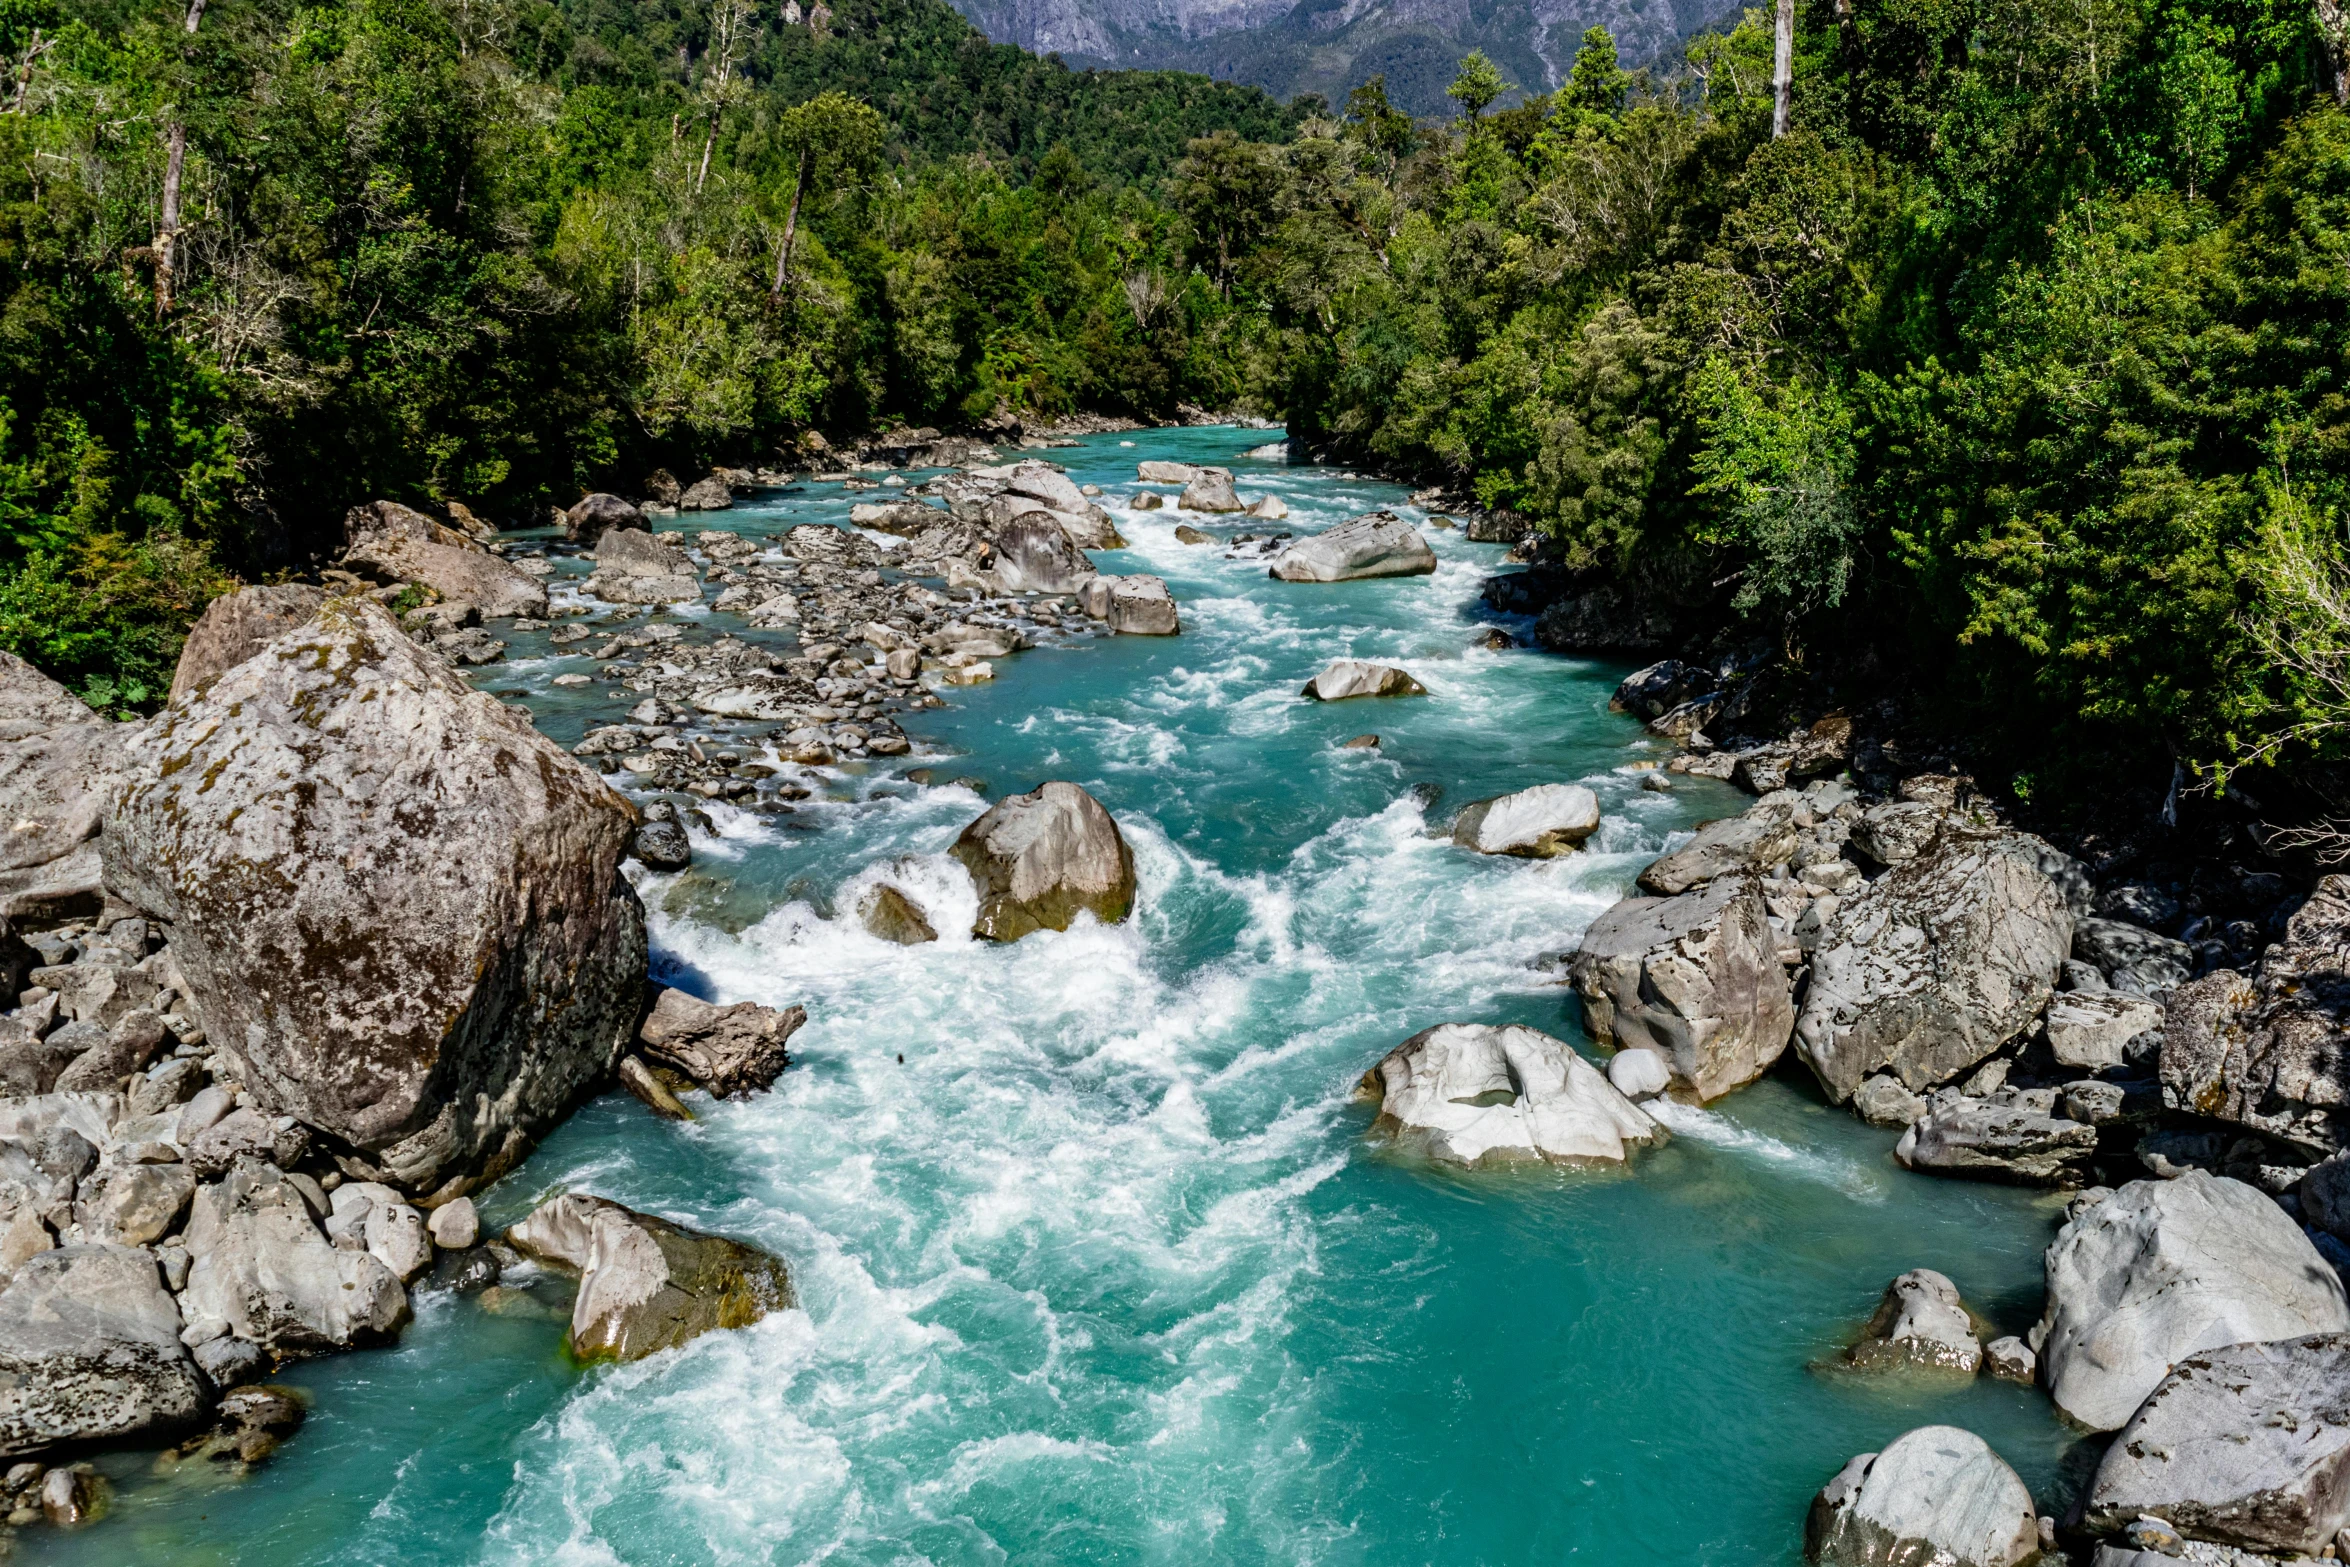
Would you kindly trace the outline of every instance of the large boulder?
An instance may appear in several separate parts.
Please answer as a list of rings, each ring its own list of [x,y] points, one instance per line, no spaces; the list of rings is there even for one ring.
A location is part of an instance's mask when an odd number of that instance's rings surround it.
[[[1971,1318],[1953,1281],[1932,1269],[1914,1269],[1891,1281],[1861,1336],[1845,1353],[1845,1363],[1864,1370],[1913,1368],[1974,1374],[1982,1364],[1983,1352]]]
[[[1360,697],[1426,695],[1426,688],[1406,672],[1392,666],[1359,660],[1341,659],[1332,662],[1307,683],[1301,694],[1314,700],[1335,701]]]
[[[2160,1072],[2168,1100],[2177,1108],[2250,1128],[2322,1155],[2350,1145],[2350,877],[2323,878],[2251,975],[2223,968],[2173,990],[2163,1008]]]
[[[258,1107],[332,1135],[392,1184],[427,1193],[509,1169],[541,1131],[608,1070],[634,1030],[647,954],[642,909],[620,870],[635,813],[601,778],[404,636],[384,609],[347,597],[162,716],[109,817],[104,844],[109,889],[173,928],[172,951],[222,1059]]]
[[[564,513],[565,536],[571,541],[594,546],[608,532],[615,530],[648,530],[648,522],[639,507],[619,496],[604,492],[594,492],[585,496]],[[674,503],[674,483],[672,479],[670,503]]]
[[[1148,483],[1187,484],[1199,476],[1201,469],[1195,465],[1163,460],[1144,460],[1137,463],[1138,481]]]
[[[2060,1066],[2095,1072],[2124,1065],[2131,1045],[2164,1022],[2163,1007],[2144,998],[2119,992],[2067,992],[2053,999],[2043,1020],[2052,1055]]]
[[[596,567],[587,584],[588,592],[613,603],[654,604],[697,601],[701,596],[701,584],[691,560],[680,550],[668,548],[647,530],[623,529],[603,533],[594,550]]]
[[[1932,849],[1852,891],[1823,925],[1814,954],[1811,982],[1796,1028],[1797,1051],[1835,1101],[1842,1104],[1874,1071],[1889,1070],[1913,1090],[1945,1081],[1977,1063],[2027,1028],[2047,1004],[2070,947],[2072,915],[2060,888],[2039,866],[2044,845],[2026,835],[1965,830],[1946,827]]]
[[[0,1456],[11,1457],[63,1444],[174,1437],[199,1422],[209,1404],[201,1377],[181,1341],[181,1317],[150,1252],[120,1245],[72,1245],[42,1252],[21,1263],[0,1295]]]
[[[731,509],[734,503],[732,489],[726,478],[714,472],[684,489],[677,503],[680,511],[709,511]]]
[[[1180,626],[1177,605],[1162,578],[1150,575],[1130,575],[1111,579],[1107,598],[1105,619],[1110,629],[1118,634],[1163,636],[1180,634]]]
[[[1906,1168],[1933,1173],[2030,1185],[2079,1185],[2082,1168],[2096,1152],[2099,1139],[2094,1125],[2046,1114],[2019,1103],[2000,1103],[1946,1091],[1931,1096],[1926,1113],[1908,1126],[1896,1147],[1896,1159]]]
[[[2044,1380],[2059,1409],[2094,1431],[2122,1427],[2173,1366],[2201,1352],[2231,1345],[2350,1330],[2350,1310],[2340,1281],[2299,1227],[2264,1192],[2232,1180],[2193,1170],[2175,1180],[2136,1181],[2076,1214],[2046,1253],[2047,1307],[2034,1335]]]
[[[1821,1567],[2014,1567],[2040,1552],[2039,1522],[2030,1494],[2017,1474],[1978,1436],[1953,1426],[1930,1426],[1909,1431],[1881,1452],[1853,1458],[1814,1499],[1806,1525],[1805,1558]]]
[[[507,1233],[508,1242],[529,1257],[580,1276],[567,1345],[580,1360],[633,1361],[686,1342],[710,1330],[743,1327],[796,1303],[787,1269],[780,1260],[742,1243],[688,1229],[599,1198],[567,1194],[550,1199]]]
[[[1737,816],[1705,823],[1687,843],[1652,862],[1639,875],[1636,882],[1644,891],[1668,897],[1725,876],[1757,876],[1791,860],[1806,837],[1787,810],[1765,803]]]
[[[1047,510],[1081,518],[1094,509],[1077,484],[1063,472],[1043,461],[1027,460],[1012,466],[1003,481],[1007,493],[1040,503]]]
[[[1070,593],[1096,572],[1054,517],[1040,510],[1021,513],[998,533],[994,541],[994,569],[1001,586],[1008,592]]]
[[[1641,668],[1618,685],[1609,705],[1645,720],[1653,720],[1714,689],[1719,684],[1710,669],[1669,658]]]
[[[416,582],[430,587],[444,598],[473,604],[484,617],[544,616],[549,605],[545,584],[480,547],[471,537],[396,502],[380,501],[352,509],[345,518],[348,546],[342,560],[343,567],[391,582]]]
[[[2114,1534],[2144,1515],[2162,1519],[2185,1537],[2276,1555],[2315,1557],[2350,1523],[2350,1335],[2322,1334],[2274,1342],[2238,1344],[2187,1357],[2172,1368],[2107,1449],[2081,1507],[2086,1527]]]
[[[1247,510],[1235,492],[1231,472],[1220,468],[1202,468],[1187,482],[1177,501],[1178,509],[1209,513],[1233,513]]]
[[[1732,877],[1670,899],[1634,898],[1621,901],[1602,914],[1587,931],[1570,969],[1594,1036],[1604,1043],[1654,1052],[1701,1101],[1714,1099],[1758,1078],[1785,1050],[1796,1018],[1791,990],[1762,899],[1751,882]]]
[[[191,1264],[181,1306],[187,1320],[185,1338],[199,1344],[226,1335],[280,1353],[314,1353],[379,1342],[392,1335],[408,1317],[408,1301],[400,1279],[384,1261],[365,1249],[337,1247],[322,1230],[317,1191],[270,1165],[246,1157],[219,1182],[197,1190],[185,1234]]]
[[[964,830],[948,851],[971,873],[981,899],[974,933],[990,940],[1011,941],[1041,929],[1067,930],[1079,912],[1090,912],[1105,924],[1123,921],[1131,911],[1136,891],[1133,856],[1111,816],[1090,793],[1075,784],[1055,781],[999,802]]]
[[[1376,1125],[1440,1161],[1470,1165],[1519,1161],[1623,1161],[1629,1146],[1663,1139],[1661,1128],[1567,1044],[1528,1027],[1447,1023],[1421,1032],[1389,1052],[1363,1079],[1363,1091],[1381,1102]]]
[[[1595,793],[1582,785],[1545,784],[1470,804],[1456,819],[1451,833],[1453,843],[1479,853],[1527,858],[1554,858],[1574,851],[1598,828],[1601,813]]]
[[[108,797],[127,764],[131,726],[108,723],[63,687],[15,655],[0,650],[0,916],[53,920],[99,912],[99,859],[92,841],[100,830]]]
[[[1315,535],[1297,540],[1288,546],[1269,569],[1270,577],[1292,582],[1324,582],[1434,573],[1436,556],[1416,529],[1392,512],[1380,511],[1353,518]]]
[[[2113,989],[2161,1000],[2187,981],[2193,970],[2193,953],[2186,943],[2125,920],[2088,916],[2076,921],[2073,956],[2098,968]]]
[[[768,1088],[788,1065],[787,1040],[807,1019],[803,1006],[778,1010],[746,1002],[721,1007],[672,988],[662,988],[638,1035],[648,1057],[681,1073],[719,1097],[740,1097]]]
[[[302,584],[247,587],[213,600],[191,631],[181,651],[170,693],[173,700],[195,691],[259,651],[262,646],[306,623],[317,614],[326,599],[323,588]]]

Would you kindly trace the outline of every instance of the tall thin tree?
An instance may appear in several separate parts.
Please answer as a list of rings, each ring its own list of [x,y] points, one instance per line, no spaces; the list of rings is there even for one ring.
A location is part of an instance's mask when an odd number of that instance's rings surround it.
[[[181,229],[181,208],[186,150],[186,129],[184,119],[175,112],[167,132],[167,163],[162,191],[159,232],[155,247],[155,304],[159,320],[172,309],[175,286],[176,243]],[[189,37],[196,35],[207,0],[189,0],[183,23],[184,34]]]
[[[1794,27],[1794,0],[1777,0],[1776,11],[1773,74],[1773,111],[1772,134],[1775,139],[1786,134],[1790,126]]]

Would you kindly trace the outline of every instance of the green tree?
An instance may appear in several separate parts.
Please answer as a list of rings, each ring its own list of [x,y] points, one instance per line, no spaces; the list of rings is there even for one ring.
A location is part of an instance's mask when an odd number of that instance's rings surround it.
[[[1511,87],[1494,62],[1479,49],[1462,59],[1455,79],[1447,89],[1447,95],[1460,104],[1472,123],[1476,122],[1488,107]]]

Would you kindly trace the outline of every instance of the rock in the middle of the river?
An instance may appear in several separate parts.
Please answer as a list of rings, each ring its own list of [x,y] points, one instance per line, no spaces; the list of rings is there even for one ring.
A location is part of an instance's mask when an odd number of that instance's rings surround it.
[[[593,1196],[563,1195],[550,1199],[507,1233],[509,1242],[529,1257],[580,1275],[568,1347],[578,1359],[631,1361],[683,1343],[713,1329],[742,1327],[796,1303],[784,1263],[744,1243],[695,1231]]]
[[[290,1115],[344,1143],[381,1180],[427,1194],[509,1168],[580,1092],[609,1071],[636,1024],[647,959],[642,909],[619,867],[633,821],[628,804],[579,762],[410,640],[378,604],[347,596],[163,715],[112,808],[102,840],[108,889],[171,926],[173,950],[213,1041],[260,1110]]]
[[[1663,1139],[1663,1129],[1566,1043],[1521,1025],[1445,1024],[1421,1032],[1391,1051],[1363,1080],[1363,1091],[1381,1098],[1380,1125],[1395,1130],[1439,1160],[1465,1164],[1538,1159],[1564,1161],[1625,1159],[1627,1145]]]
[[[949,852],[969,870],[982,900],[974,934],[997,941],[1012,941],[1040,929],[1067,930],[1080,911],[1090,911],[1105,924],[1123,921],[1131,911],[1136,889],[1133,857],[1114,820],[1094,797],[1077,785],[1054,780],[1029,793],[1005,798],[963,831]]]
[[[1796,1021],[1792,993],[1762,898],[1751,881],[1731,876],[1671,899],[1633,898],[1617,903],[1592,923],[1572,964],[1572,979],[1585,1004],[1591,1029],[1600,1042],[1653,1051],[1702,1100],[1712,1100],[1759,1077],[1784,1052]]]

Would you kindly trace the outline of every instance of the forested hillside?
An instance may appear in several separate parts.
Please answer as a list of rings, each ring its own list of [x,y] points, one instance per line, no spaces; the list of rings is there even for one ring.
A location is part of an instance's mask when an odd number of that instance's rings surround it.
[[[1174,217],[1149,198],[1190,139],[1212,132],[1278,142],[1297,118],[1258,92],[1173,74],[1081,74],[986,41],[938,0],[848,0],[793,23],[741,0],[636,5],[530,0],[138,0],[120,5],[29,0],[0,10],[0,49],[11,64],[0,119],[0,638],[105,705],[136,710],[161,698],[181,630],[231,572],[252,578],[337,544],[344,509],[378,495],[526,520],[596,484],[634,484],[653,466],[770,459],[801,430],[967,420],[1000,408],[1147,411],[1236,395],[1228,370],[1193,341]]]

